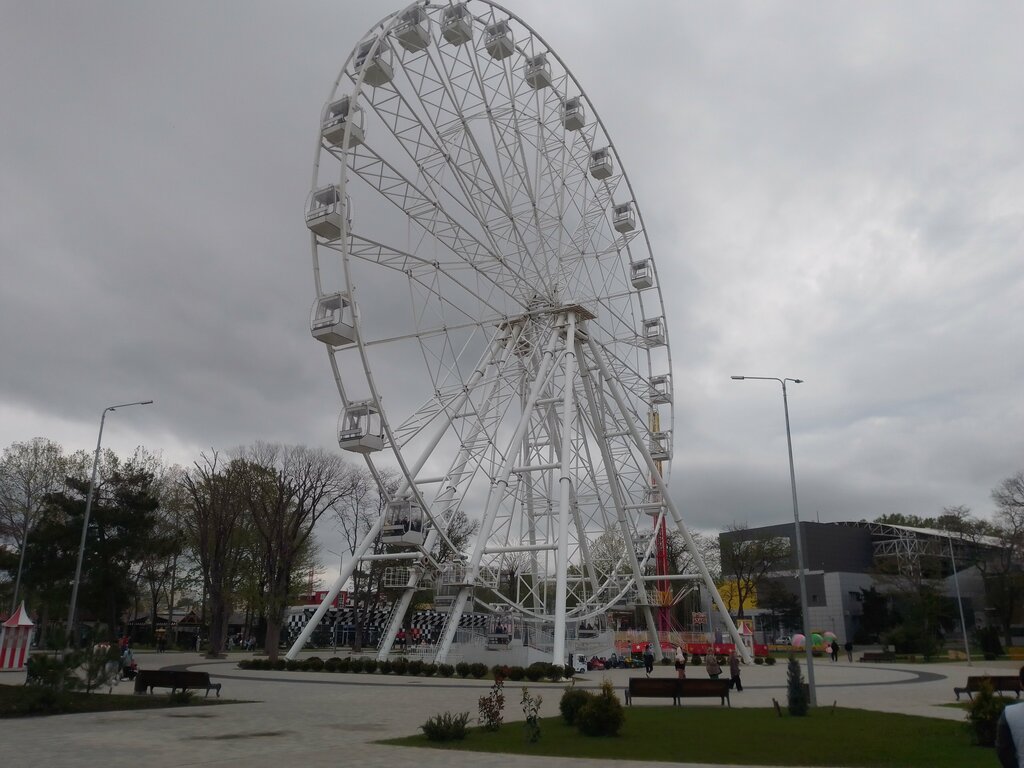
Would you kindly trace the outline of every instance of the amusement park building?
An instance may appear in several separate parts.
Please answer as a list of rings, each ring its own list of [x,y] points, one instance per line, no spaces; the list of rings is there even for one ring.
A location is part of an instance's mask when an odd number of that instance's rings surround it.
[[[830,523],[800,522],[807,579],[808,619],[815,631],[832,631],[843,640],[858,636],[862,617],[862,590],[874,587],[883,593],[892,589],[892,580],[879,575],[880,571],[909,574],[919,567],[921,557],[927,556],[940,573],[942,591],[949,597],[956,599],[956,584],[953,576],[955,563],[967,628],[986,624],[984,588],[975,563],[999,543],[994,539],[970,540],[945,531],[862,521]],[[795,524],[790,523],[723,532],[719,535],[720,543],[745,541],[777,537],[789,540],[791,553],[788,567],[768,574],[768,579],[782,583],[792,594],[799,595],[794,535]],[[755,616],[763,611],[754,609]]]

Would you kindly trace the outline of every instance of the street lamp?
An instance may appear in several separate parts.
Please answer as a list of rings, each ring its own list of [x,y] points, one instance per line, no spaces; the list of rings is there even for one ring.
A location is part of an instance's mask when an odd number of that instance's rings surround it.
[[[107,412],[130,406],[152,404],[153,400],[147,400],[116,405],[105,408],[102,413],[98,437],[84,518],[68,615],[67,626],[68,647],[73,645],[74,634],[73,630],[80,579],[91,509],[95,488],[104,422]]]
[[[963,603],[960,590],[959,581],[952,540],[950,534],[947,533],[947,539],[949,548],[959,610],[966,657],[968,666],[972,666],[970,651],[963,608]]]
[[[807,590],[799,516],[789,415],[786,382],[803,383],[801,379],[770,377],[732,375],[732,380],[759,380],[778,381],[782,387],[784,406],[793,507],[798,571],[801,600],[802,623],[804,627],[805,645],[810,705],[817,706],[814,675],[812,645],[811,641],[812,633],[808,615]]]

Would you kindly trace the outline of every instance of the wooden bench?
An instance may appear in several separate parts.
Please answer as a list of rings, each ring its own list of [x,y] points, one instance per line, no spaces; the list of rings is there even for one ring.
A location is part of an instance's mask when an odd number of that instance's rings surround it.
[[[632,677],[628,680],[629,684],[625,692],[625,703],[630,706],[633,697],[671,698],[674,705],[678,704],[678,680],[671,678],[636,678]]]
[[[179,689],[205,689],[207,697],[210,690],[214,690],[219,698],[221,687],[221,683],[211,683],[209,673],[181,670],[143,670],[138,672],[135,678],[134,693],[152,692],[155,687],[170,688],[172,693]]]
[[[1021,686],[1021,680],[1019,676],[1013,675],[997,675],[993,676],[969,676],[966,686],[953,688],[958,702],[961,693],[965,693],[973,700],[973,692],[979,692],[984,681],[988,681],[995,692],[1014,692],[1017,698],[1020,698]]]
[[[707,697],[720,697],[722,705],[731,704],[729,696],[729,679],[681,678],[629,678],[629,685],[625,692],[626,705],[630,705],[633,697],[671,698],[675,706],[681,698]]]
[[[859,660],[861,662],[894,662],[896,659],[895,654],[890,652],[863,652]]]
[[[722,706],[728,704],[731,708],[730,691],[730,679],[720,679],[686,678],[677,680],[677,694],[678,698],[701,697],[720,697]]]

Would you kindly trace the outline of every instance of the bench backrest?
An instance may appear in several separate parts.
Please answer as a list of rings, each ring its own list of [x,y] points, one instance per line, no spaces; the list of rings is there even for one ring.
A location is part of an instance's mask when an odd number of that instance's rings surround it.
[[[632,696],[675,696],[677,679],[667,678],[629,678],[629,691]]]
[[[721,679],[693,679],[687,678],[678,680],[678,690],[680,695],[685,695],[688,693],[695,695],[725,695],[729,689],[729,680]]]
[[[196,686],[208,686],[210,682],[209,674],[205,672],[189,671],[176,672],[177,675],[176,679],[181,685]]]
[[[967,688],[974,690],[980,690],[983,682],[988,680],[994,688],[1012,689],[1021,687],[1021,682],[1019,677],[1014,675],[998,676],[1000,675],[988,675],[984,676],[969,676],[967,682]]]

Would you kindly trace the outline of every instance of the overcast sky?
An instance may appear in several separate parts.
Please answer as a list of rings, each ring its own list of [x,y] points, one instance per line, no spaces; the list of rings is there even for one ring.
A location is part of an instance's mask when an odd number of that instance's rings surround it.
[[[570,67],[599,111],[630,177],[658,263],[672,338],[676,395],[674,494],[686,518],[700,530],[784,522],[792,517],[781,392],[777,383],[729,380],[731,374],[803,378],[790,397],[797,482],[803,519],[870,519],[890,511],[934,516],[946,505],[964,504],[988,515],[992,487],[1024,466],[1024,6],[1016,2],[635,2],[510,0],[509,7],[536,30]],[[224,449],[259,439],[332,447],[339,403],[323,348],[308,335],[308,312],[314,293],[303,207],[309,188],[320,110],[350,49],[373,23],[399,6],[381,2],[0,2],[0,445],[44,435],[72,450],[94,448],[100,412],[111,403],[153,398],[156,405],[117,412],[107,422],[103,443],[125,453],[140,443],[182,464],[209,447]]]

